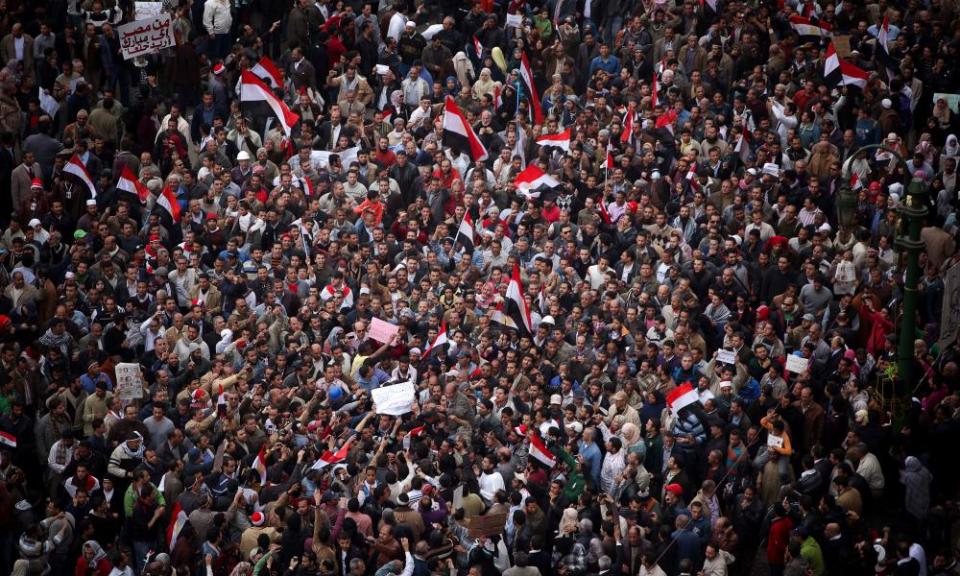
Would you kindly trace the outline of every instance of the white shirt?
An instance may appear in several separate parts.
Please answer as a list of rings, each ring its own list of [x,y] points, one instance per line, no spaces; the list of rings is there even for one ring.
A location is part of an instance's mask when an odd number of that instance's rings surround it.
[[[505,489],[505,484],[502,475],[496,471],[488,473],[486,472],[482,473],[479,479],[480,494],[482,498],[488,502],[492,502],[497,491]]]
[[[14,37],[15,56],[18,61],[24,61],[24,47],[25,41],[22,35],[18,38]]]
[[[387,37],[398,41],[400,36],[403,32],[408,18],[400,12],[396,12],[391,18],[388,27]]]

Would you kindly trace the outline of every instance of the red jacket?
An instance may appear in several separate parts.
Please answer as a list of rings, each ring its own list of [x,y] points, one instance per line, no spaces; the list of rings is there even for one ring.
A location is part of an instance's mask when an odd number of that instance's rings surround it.
[[[793,527],[793,521],[788,517],[775,519],[771,524],[769,531],[767,547],[767,557],[769,565],[782,566],[785,564],[784,557],[789,541],[789,537]]]

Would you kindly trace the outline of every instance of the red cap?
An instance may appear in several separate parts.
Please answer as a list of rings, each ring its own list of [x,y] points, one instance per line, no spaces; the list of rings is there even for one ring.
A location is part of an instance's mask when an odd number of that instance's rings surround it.
[[[208,213],[206,217],[207,220],[217,220],[218,216],[214,213]]]
[[[878,181],[874,181],[869,184],[869,190],[872,191],[880,191],[882,186],[880,182]]]
[[[155,235],[150,235],[149,239],[151,242],[156,241],[160,241],[161,239],[159,235],[153,234]]]
[[[665,490],[672,493],[678,497],[682,497],[683,493],[683,487],[679,484],[674,483],[668,484],[665,488]]]
[[[33,178],[31,184],[31,188],[34,188],[43,189],[43,182],[38,178]]]
[[[222,63],[218,63],[214,65],[212,70],[215,75],[219,75],[223,73],[225,69],[224,65]]]

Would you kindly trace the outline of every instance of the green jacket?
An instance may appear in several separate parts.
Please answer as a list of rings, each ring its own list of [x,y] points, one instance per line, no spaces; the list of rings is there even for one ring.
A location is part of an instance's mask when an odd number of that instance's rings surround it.
[[[579,463],[567,452],[558,446],[552,448],[552,450],[557,457],[566,464],[568,469],[567,480],[563,490],[564,495],[568,498],[571,503],[577,502],[584,490],[585,484],[585,478],[578,470]]]

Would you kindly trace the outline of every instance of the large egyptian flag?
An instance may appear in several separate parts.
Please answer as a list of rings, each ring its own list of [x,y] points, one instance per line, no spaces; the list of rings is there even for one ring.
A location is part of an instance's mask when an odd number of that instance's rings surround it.
[[[835,87],[841,84],[843,79],[840,64],[840,60],[833,44],[832,41],[828,46],[825,53],[824,68],[824,79],[830,87]]]
[[[789,22],[792,29],[802,38],[823,38],[830,37],[832,33],[832,27],[827,23],[821,21],[813,16],[807,17],[796,15],[789,17]]]
[[[854,86],[863,89],[866,87],[869,77],[869,73],[851,63],[840,61],[840,68],[842,75],[842,84],[845,86]]]
[[[471,253],[474,251],[474,223],[468,211],[466,212],[459,225],[455,240],[460,242],[466,252]]]
[[[514,182],[517,188],[518,192],[528,198],[538,198],[540,193],[539,190],[543,185],[552,188],[560,185],[559,181],[545,172],[537,164],[531,164],[519,174],[518,174]]]
[[[553,453],[548,448],[541,438],[535,433],[530,435],[530,441],[529,454],[548,468],[552,469],[556,465],[557,460]]]
[[[284,84],[283,75],[269,57],[263,56],[250,70],[258,77],[264,79],[275,89],[282,88]]]
[[[91,198],[97,198],[97,190],[95,184],[82,161],[77,154],[73,154],[69,161],[64,165],[63,172],[74,176],[81,181],[91,194]]]
[[[541,147],[547,147],[551,146],[560,148],[568,153],[571,140],[571,128],[567,128],[564,132],[557,134],[549,134],[543,135],[536,139],[536,143]]]
[[[180,222],[181,214],[181,208],[175,193],[168,185],[162,189],[161,195],[157,199],[156,204],[165,210],[170,216],[173,222],[177,223]]]
[[[888,78],[892,79],[896,73],[895,71],[899,68],[899,64],[896,59],[889,51],[889,16],[885,15],[878,31],[877,42],[877,48],[875,51],[875,59],[886,69]]]
[[[438,333],[434,340],[428,345],[424,351],[424,355],[428,356],[436,351],[443,350],[445,345],[449,343],[447,335],[445,322],[442,322]]]
[[[521,334],[532,335],[532,325],[530,312],[524,297],[523,286],[521,280],[520,270],[518,264],[514,264],[514,268],[507,289],[504,313],[511,318]]]
[[[487,157],[487,150],[468,123],[451,96],[447,96],[445,101],[444,112],[442,121],[443,133],[442,141],[443,145],[453,147],[462,151],[468,151],[473,161],[484,161]]]
[[[291,111],[284,101],[275,95],[270,87],[266,84],[251,70],[244,70],[241,74],[240,102],[265,102],[273,111],[288,137],[290,136],[293,126],[298,122],[300,117]]]
[[[117,190],[126,192],[137,197],[141,204],[146,204],[150,194],[148,189],[134,174],[128,165],[124,164],[122,168],[120,176],[116,185]]]
[[[523,52],[521,58],[520,75],[522,80],[525,84],[530,98],[530,104],[533,111],[535,124],[543,125],[544,118],[539,96],[536,89],[532,70],[525,52]]]

